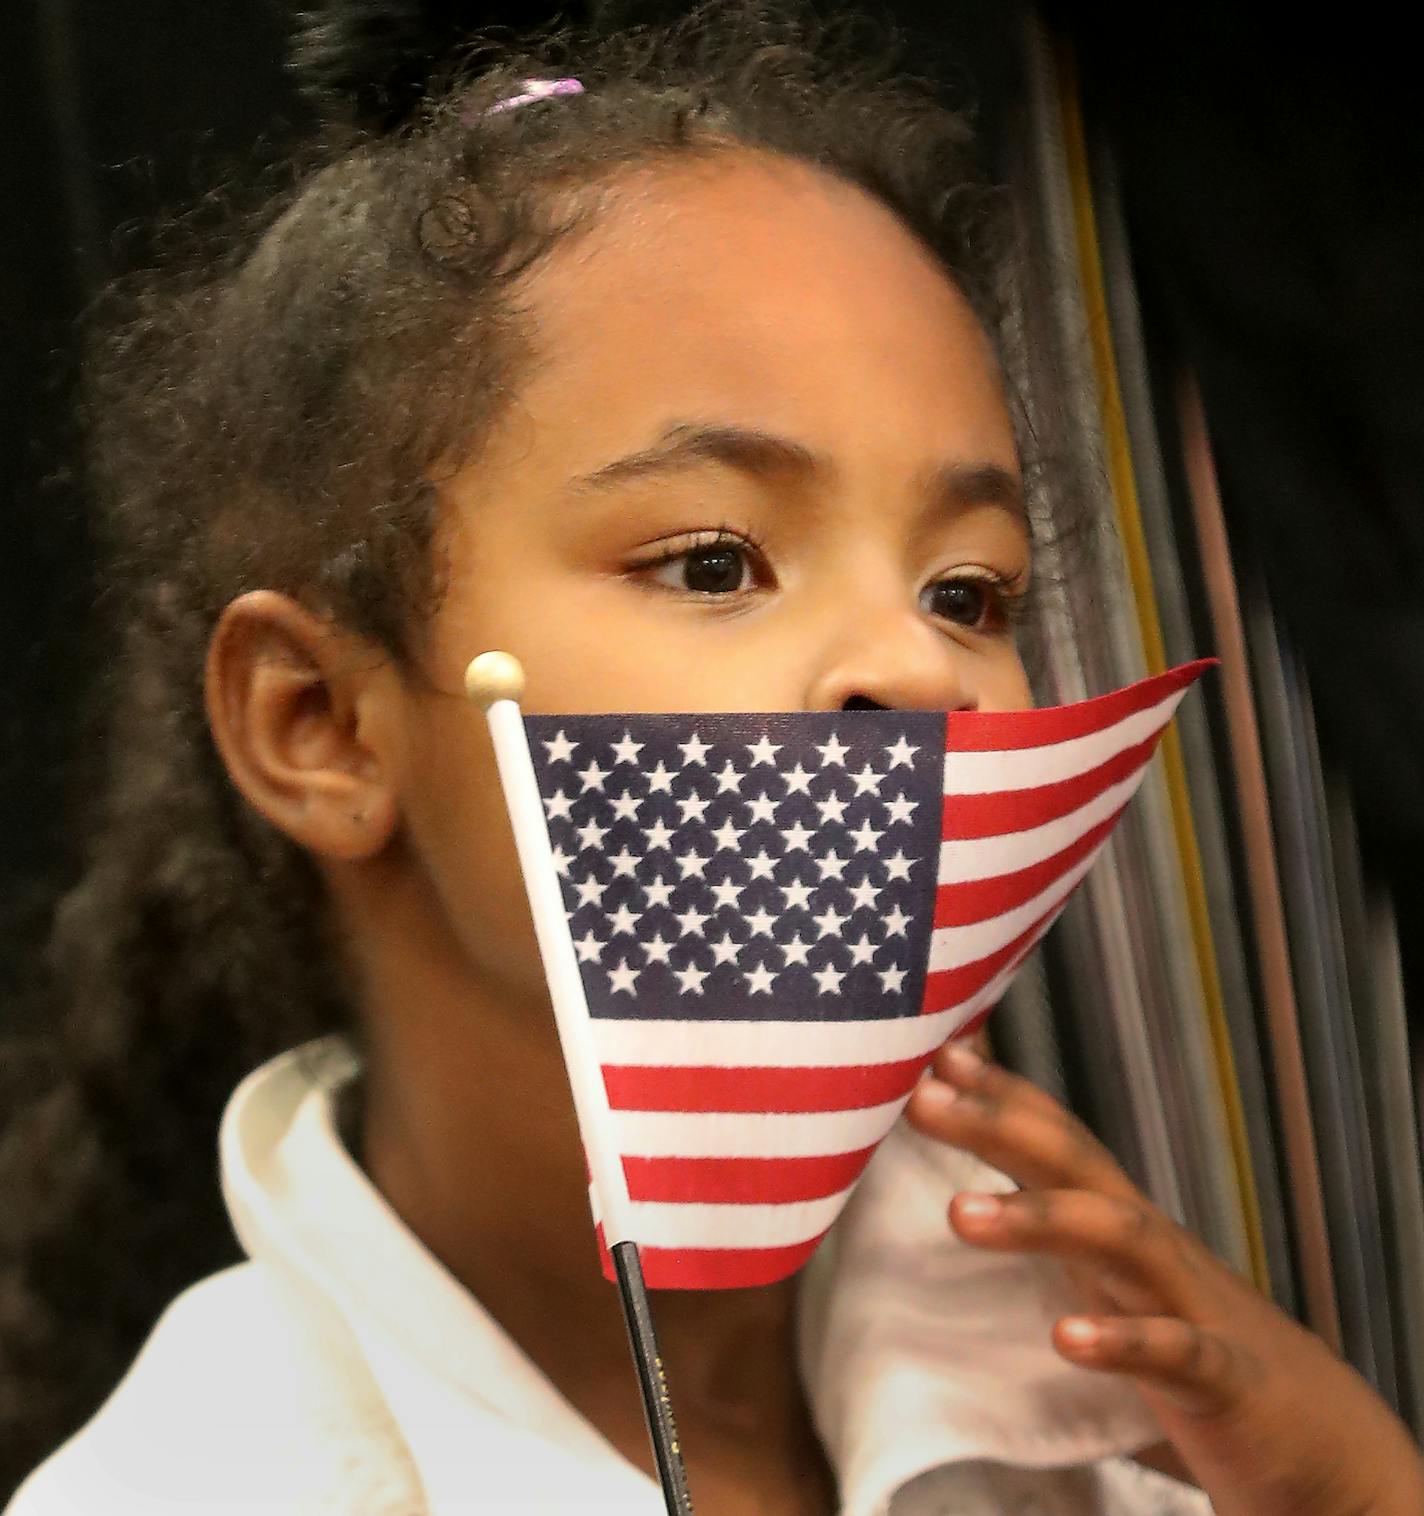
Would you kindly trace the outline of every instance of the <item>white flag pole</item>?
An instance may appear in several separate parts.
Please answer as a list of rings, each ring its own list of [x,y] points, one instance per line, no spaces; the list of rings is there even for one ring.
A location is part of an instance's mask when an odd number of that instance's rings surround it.
[[[512,655],[490,651],[473,659],[465,673],[465,690],[470,699],[485,711],[529,902],[598,1208],[606,1247],[634,1240],[629,1196],[576,954],[572,941],[545,816],[518,700],[524,689],[523,668]]]
[[[485,711],[529,902],[597,1204],[595,1219],[602,1222],[605,1244],[612,1257],[660,1483],[669,1516],[693,1516],[682,1453],[631,1224],[631,1206],[578,963],[570,933],[547,824],[518,701],[524,690],[523,668],[512,655],[490,651],[473,659],[465,671],[465,690],[470,699]]]

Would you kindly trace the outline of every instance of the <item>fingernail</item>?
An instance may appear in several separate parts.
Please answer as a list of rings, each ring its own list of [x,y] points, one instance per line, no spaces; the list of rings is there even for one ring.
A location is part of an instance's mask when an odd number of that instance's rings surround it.
[[[968,1047],[950,1044],[945,1050],[945,1059],[952,1071],[962,1077],[972,1077],[984,1068],[983,1060]]]
[[[959,1198],[958,1209],[960,1216],[975,1221],[985,1221],[996,1218],[1002,1212],[1002,1204],[996,1197],[989,1195],[964,1195]]]
[[[932,1109],[944,1109],[956,1102],[960,1093],[942,1080],[931,1075],[920,1082],[917,1098],[921,1104],[928,1103]]]
[[[1083,1318],[1072,1318],[1064,1321],[1060,1328],[1060,1335],[1071,1346],[1087,1348],[1095,1345],[1101,1337],[1101,1330],[1093,1321]]]

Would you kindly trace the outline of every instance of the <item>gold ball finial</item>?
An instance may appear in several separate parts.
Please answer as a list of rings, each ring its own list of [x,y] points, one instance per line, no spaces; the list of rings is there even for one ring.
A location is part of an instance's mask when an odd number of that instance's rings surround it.
[[[492,650],[473,659],[466,668],[464,679],[465,691],[471,701],[484,708],[501,699],[519,700],[525,688],[524,670],[514,655]]]

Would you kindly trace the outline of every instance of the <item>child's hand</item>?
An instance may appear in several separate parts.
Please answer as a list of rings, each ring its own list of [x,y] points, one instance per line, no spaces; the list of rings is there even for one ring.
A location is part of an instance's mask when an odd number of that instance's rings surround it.
[[[948,1213],[956,1234],[975,1246],[1058,1255],[1084,1297],[1084,1317],[1063,1317],[1054,1326],[1053,1345],[1064,1358],[1086,1368],[1128,1375],[1219,1516],[1414,1516],[1424,1511],[1424,1461],[1403,1424],[1357,1373],[1216,1258],[1197,1238],[1153,1207],[1085,1126],[1030,1082],[952,1045],[941,1052],[909,1104],[909,1119],[922,1133],[973,1153],[1023,1186],[1005,1197],[955,1196]]]

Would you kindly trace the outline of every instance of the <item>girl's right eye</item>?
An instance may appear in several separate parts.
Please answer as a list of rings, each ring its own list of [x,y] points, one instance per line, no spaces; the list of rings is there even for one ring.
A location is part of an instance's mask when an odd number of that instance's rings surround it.
[[[756,586],[756,561],[761,557],[759,548],[747,539],[723,530],[698,534],[680,544],[669,544],[657,558],[638,566],[639,572],[645,573],[656,583],[666,588],[697,596],[719,597],[742,594]]]

